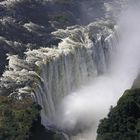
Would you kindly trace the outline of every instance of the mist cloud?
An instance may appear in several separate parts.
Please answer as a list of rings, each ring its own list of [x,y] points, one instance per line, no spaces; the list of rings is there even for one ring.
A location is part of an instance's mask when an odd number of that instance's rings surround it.
[[[109,109],[111,105],[115,105],[120,96],[122,95],[125,90],[131,88],[132,85],[139,72],[140,68],[140,15],[140,11],[138,6],[132,6],[125,10],[121,15],[118,22],[119,28],[120,40],[117,46],[116,54],[112,58],[109,73],[107,73],[102,76],[96,78],[92,82],[64,98],[64,99],[59,108],[56,121],[58,126],[65,130],[75,131],[77,129],[84,128],[92,130],[96,130],[99,119],[100,119],[106,116]],[[80,139],[85,140],[92,140],[94,135],[89,135],[94,132],[89,131],[85,131],[83,138]],[[79,140],[80,135],[74,140]]]

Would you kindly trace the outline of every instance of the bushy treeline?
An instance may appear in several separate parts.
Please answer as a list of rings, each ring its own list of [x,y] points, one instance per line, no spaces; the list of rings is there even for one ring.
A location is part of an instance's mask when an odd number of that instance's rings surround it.
[[[41,108],[37,104],[32,102],[32,100],[28,98],[29,99],[25,99],[19,100],[13,99],[9,97],[0,96],[0,140],[26,140],[29,136],[30,135],[29,133],[33,122],[38,119],[39,113]]]
[[[0,96],[0,140],[48,140],[65,140],[65,138],[62,133],[58,132],[53,132],[55,131],[45,129],[45,127],[41,124],[41,120],[40,113],[41,108],[38,104],[33,102],[31,98],[25,98],[21,100],[17,99],[14,99],[10,97],[4,96]]]
[[[127,90],[124,94],[119,100],[116,107],[112,108],[111,109],[109,113],[107,118],[105,118],[102,120],[100,122],[97,132],[98,133],[97,140],[140,140],[140,89],[133,89],[131,90]]]

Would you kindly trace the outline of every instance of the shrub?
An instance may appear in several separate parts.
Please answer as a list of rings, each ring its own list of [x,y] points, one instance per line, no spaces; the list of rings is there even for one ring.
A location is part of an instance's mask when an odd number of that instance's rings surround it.
[[[31,99],[28,99],[18,100],[7,97],[0,96],[0,140],[24,140],[28,138],[29,136],[29,131],[32,125],[33,121],[37,119],[39,114],[40,109],[42,109],[35,103],[33,103]]]
[[[132,90],[127,90],[124,94],[119,100],[117,106],[111,109],[108,115],[108,117],[100,121],[100,123],[97,132],[98,133],[97,140],[135,140],[139,140],[140,138],[140,89],[134,89]]]

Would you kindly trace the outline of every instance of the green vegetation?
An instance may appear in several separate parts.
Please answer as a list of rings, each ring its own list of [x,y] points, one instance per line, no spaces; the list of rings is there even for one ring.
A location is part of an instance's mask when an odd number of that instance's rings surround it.
[[[26,140],[29,136],[30,129],[32,126],[33,121],[37,120],[38,119],[40,108],[41,110],[40,106],[32,102],[32,100],[28,98],[28,99],[19,100],[10,98],[11,97],[6,97],[0,96],[0,140]]]
[[[110,113],[109,113],[107,118],[105,118],[102,120],[100,122],[97,132],[98,133],[97,140],[140,140],[140,89],[133,89],[131,90],[127,90],[118,102],[116,107],[112,108],[111,107]]]

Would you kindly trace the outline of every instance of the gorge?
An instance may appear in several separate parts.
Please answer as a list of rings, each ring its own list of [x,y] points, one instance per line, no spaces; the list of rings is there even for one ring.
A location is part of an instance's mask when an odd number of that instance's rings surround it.
[[[140,30],[139,26],[140,22],[139,18],[140,12],[137,6],[133,5],[134,6],[128,6],[128,9],[122,12],[121,16],[116,21],[108,19],[101,19],[84,26],[76,25],[68,27],[65,29],[59,29],[56,31],[51,32],[51,35],[61,41],[56,45],[51,45],[51,47],[42,47],[34,49],[27,48],[22,57],[18,55],[8,54],[8,61],[9,63],[1,78],[1,84],[0,93],[19,100],[30,97],[42,107],[41,114],[41,122],[47,129],[51,129],[63,133],[67,139],[74,140],[96,140],[96,130],[100,119],[104,118],[107,114],[111,105],[116,105],[117,101],[126,89],[130,89],[132,86],[139,73],[140,65],[140,57],[139,53],[140,49],[140,43],[139,38]],[[23,26],[33,32],[39,27],[34,24],[30,23]],[[10,44],[12,42],[6,41]],[[4,38],[0,39],[4,41]]]

